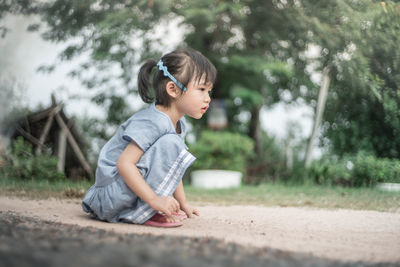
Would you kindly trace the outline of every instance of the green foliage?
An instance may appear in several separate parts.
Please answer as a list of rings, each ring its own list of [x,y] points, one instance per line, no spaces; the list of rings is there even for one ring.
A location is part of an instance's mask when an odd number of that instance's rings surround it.
[[[5,164],[0,170],[0,177],[9,179],[12,178],[23,180],[30,180],[37,181],[44,180],[52,182],[66,179],[64,174],[57,171],[57,160],[55,157],[47,155],[34,155],[30,144],[26,143],[22,137],[20,137],[12,144],[12,151],[7,159],[6,158]]]
[[[27,27],[31,31],[39,31],[43,39],[55,43],[66,44],[54,64],[39,67],[39,71],[52,72],[64,61],[72,61],[80,56],[80,63],[69,72],[70,77],[77,79],[91,92],[92,101],[100,107],[104,109],[107,115],[102,121],[92,121],[93,125],[106,131],[107,128],[119,126],[121,122],[127,118],[126,114],[138,109],[127,105],[126,100],[128,95],[137,93],[136,79],[138,71],[136,67],[149,57],[159,57],[164,50],[159,44],[164,41],[155,37],[155,29],[160,25],[168,24],[170,20],[171,6],[173,1],[156,0],[152,1],[144,0],[127,1],[123,0],[81,1],[56,0],[54,1],[4,1],[0,3],[0,18],[9,13],[17,15],[34,15],[40,18],[40,23]],[[0,35],[7,30],[0,25]],[[107,134],[101,133],[96,138],[101,138]]]
[[[254,6],[248,1],[219,1],[208,0],[204,1],[176,1],[180,4],[173,11],[182,16],[182,24],[190,29],[184,37],[185,44],[200,51],[214,63],[218,71],[218,79],[213,91],[213,97],[219,99],[226,99],[229,130],[249,135],[254,140],[257,147],[261,147],[261,142],[254,135],[254,128],[259,127],[259,113],[261,105],[271,105],[279,100],[279,89],[286,88],[293,75],[293,71],[290,65],[283,60],[276,60],[270,52],[268,44],[278,41],[272,37],[275,31],[265,24],[257,25],[262,21],[268,19],[270,14],[276,12],[272,4],[259,1]],[[267,6],[260,22],[254,23],[254,12],[263,6]],[[255,35],[260,36],[260,33],[266,33],[262,38],[268,42],[256,43],[254,39]],[[239,113],[252,113],[248,121],[240,120]],[[196,131],[200,132],[205,125],[205,121],[196,122]],[[253,32],[254,36],[248,36],[247,31]]]
[[[368,155],[361,153],[355,158],[354,167],[352,174],[354,181],[354,186],[370,186],[374,185],[378,182],[389,182],[400,183],[400,160],[395,159],[381,158],[377,158],[372,155]]]
[[[254,153],[253,151],[254,145],[252,140],[246,136],[237,133],[223,132],[203,131],[200,137],[195,144],[190,147],[190,150],[197,158],[193,166],[196,169],[217,169],[230,170],[244,172],[247,164],[248,160],[254,157]]]
[[[263,131],[262,134],[262,152],[260,156],[255,158],[248,163],[247,172],[247,177],[245,177],[244,183],[249,184],[258,184],[271,181],[275,181],[280,178],[283,174],[284,168],[283,169],[284,164],[282,156],[281,148],[274,137],[269,136],[267,132]]]
[[[165,51],[164,38],[156,38],[156,27],[178,19],[185,33],[184,44],[199,50],[215,64],[218,70],[218,80],[213,91],[214,98],[228,99],[227,110],[230,130],[247,134],[257,142],[257,148],[263,146],[254,134],[259,124],[259,110],[262,105],[269,106],[279,101],[283,93],[290,96],[288,101],[294,101],[301,96],[314,106],[319,86],[310,77],[329,65],[331,82],[323,120],[322,144],[330,144],[334,153],[339,155],[354,154],[361,150],[367,151],[379,157],[400,158],[400,66],[398,45],[400,41],[400,3],[396,1],[353,1],[343,0],[321,1],[310,0],[296,1],[275,1],[253,0],[230,1],[146,0],[126,1],[122,0],[80,1],[56,0],[52,1],[7,1],[0,3],[0,18],[9,13],[41,16],[41,23],[29,26],[29,31],[42,30],[42,38],[54,42],[69,42],[59,56],[59,61],[68,61],[85,54],[85,61],[71,72],[71,76],[78,78],[92,91],[93,101],[107,111],[106,121],[91,120],[94,127],[93,135],[104,138],[107,126],[118,126],[126,117],[127,106],[124,102],[126,95],[137,92],[135,71],[144,58],[152,56],[156,58]],[[194,132],[200,132],[207,122],[201,119],[197,124]],[[310,47],[318,48],[318,55],[314,57],[307,56]],[[249,121],[240,120],[238,114],[251,113]],[[8,30],[0,24],[0,35],[5,36]],[[52,71],[55,65],[41,68]]]
[[[306,180],[302,182],[308,183],[312,183],[320,185],[343,185],[352,186],[352,173],[350,167],[351,161],[346,161],[335,159],[322,159],[318,161],[314,161],[311,165],[305,172],[305,177],[301,177]]]
[[[306,175],[309,182],[325,185],[340,185],[356,187],[364,186],[369,187],[375,186],[378,182],[393,182],[400,183],[400,160],[381,158],[377,158],[372,155],[361,152],[358,155],[341,159],[327,158],[313,162],[308,170],[306,170]]]
[[[400,158],[400,96],[399,92],[400,84],[400,66],[399,61],[400,53],[397,47],[400,42],[400,4],[392,1],[379,2],[359,1],[359,9],[350,9],[351,13],[344,11],[347,22],[342,24],[343,36],[347,43],[347,48],[337,54],[334,60],[335,70],[332,76],[332,89],[327,101],[326,111],[324,117],[326,122],[323,134],[329,139],[333,152],[340,156],[357,153],[362,150],[372,153],[381,158]]]
[[[23,114],[27,112],[27,108],[23,108],[23,102],[27,99],[23,99],[26,94],[24,86],[17,81],[16,77],[5,75],[0,72],[0,133],[4,136],[8,136],[11,132],[12,126],[10,126],[13,122]]]

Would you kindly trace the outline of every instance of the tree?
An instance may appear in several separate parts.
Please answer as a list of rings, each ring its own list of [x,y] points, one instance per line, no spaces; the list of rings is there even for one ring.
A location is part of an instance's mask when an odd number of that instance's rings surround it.
[[[98,1],[68,1],[62,0],[48,1],[21,0],[17,1],[3,1],[0,5],[0,18],[8,13],[15,14],[36,15],[40,17],[40,22],[29,26],[28,30],[40,32],[43,39],[52,42],[67,44],[54,64],[39,68],[44,72],[52,72],[62,61],[71,61],[79,56],[84,58],[78,68],[73,70],[69,73],[71,77],[79,79],[85,87],[92,91],[90,100],[105,109],[107,115],[106,119],[91,119],[90,124],[92,128],[88,129],[91,135],[99,137],[104,140],[109,138],[110,131],[106,131],[111,127],[116,127],[133,113],[132,107],[127,103],[127,96],[136,94],[136,72],[140,63],[146,58],[154,56],[160,57],[161,52],[157,46],[160,41],[155,38],[153,33],[157,25],[161,24],[170,18],[170,12],[172,1],[157,1],[149,0],[127,1],[102,0]],[[5,37],[8,30],[0,27]]]
[[[398,111],[398,54],[396,46],[399,42],[398,3],[388,2],[384,5],[371,1],[353,1],[341,0],[327,1],[307,0],[267,1],[258,0],[206,1],[160,0],[114,1],[110,0],[92,1],[72,1],[58,0],[50,2],[21,0],[0,3],[0,17],[7,10],[14,13],[39,14],[45,27],[42,35],[46,40],[69,43],[58,60],[70,60],[79,55],[87,55],[87,60],[70,75],[81,79],[86,86],[94,92],[92,100],[107,110],[109,123],[117,125],[131,113],[124,97],[127,93],[136,93],[135,71],[142,59],[151,56],[160,56],[161,52],[152,33],[158,24],[180,18],[182,28],[186,30],[183,42],[199,50],[214,62],[219,72],[219,79],[215,87],[214,98],[228,98],[228,114],[232,130],[245,132],[256,141],[256,150],[261,153],[259,112],[262,106],[269,106],[281,100],[283,95],[289,95],[283,101],[294,101],[300,97],[307,99],[314,107],[320,86],[311,79],[313,74],[329,67],[330,83],[325,112],[322,118],[322,144],[330,143],[334,152],[341,155],[362,149],[375,152],[380,156],[399,157]],[[319,57],[313,58],[306,55],[312,45],[320,50]],[[119,69],[118,77],[113,77],[111,68]],[[30,30],[39,30],[41,25],[31,25]],[[248,114],[249,119],[242,121],[240,114]],[[48,66],[45,70],[52,70],[54,66]],[[99,133],[105,133],[104,128],[100,128]]]
[[[259,25],[254,21],[261,17],[265,18],[277,11],[273,4],[268,4],[272,9],[264,9],[269,13],[255,15],[253,10],[257,10],[257,6],[250,6],[254,1],[195,1],[180,5],[175,11],[184,17],[183,23],[190,26],[191,31],[185,36],[185,42],[190,46],[201,51],[214,62],[218,70],[218,81],[212,97],[228,99],[228,117],[230,124],[230,129],[248,134],[255,142],[256,153],[260,156],[262,144],[259,115],[262,105],[271,105],[279,100],[279,89],[287,87],[292,74],[291,67],[284,62],[276,59],[269,51],[268,46],[263,48],[263,43],[253,44],[252,37],[247,34],[251,31],[257,31],[264,32],[263,25]],[[248,121],[241,120],[240,114],[250,114]],[[255,1],[259,7],[263,7],[262,1]],[[270,34],[262,38],[269,38],[276,42]]]
[[[280,54],[287,59],[294,61],[295,77],[306,83],[312,72],[321,72],[325,69],[330,71],[324,73],[325,80],[330,80],[330,87],[326,103],[327,107],[324,116],[318,115],[322,120],[322,144],[329,144],[334,152],[340,155],[347,153],[355,153],[360,150],[366,150],[376,154],[381,157],[399,157],[399,127],[398,61],[398,53],[396,47],[399,42],[399,4],[390,1],[378,3],[374,1],[321,1],[306,0],[302,1],[277,1],[277,5],[288,17],[288,31],[280,30],[284,34],[275,39],[283,41],[287,49],[285,53],[281,47],[276,57]],[[308,93],[304,97],[313,103],[317,97],[318,89],[317,84],[307,84]],[[320,49],[320,55],[315,59],[309,58],[303,54],[311,44]],[[314,70],[307,69],[314,64]],[[295,34],[289,30],[296,30]]]
[[[323,134],[329,141],[334,152],[339,155],[354,154],[361,150],[374,154],[379,157],[400,158],[400,96],[399,92],[400,84],[400,71],[399,60],[400,54],[397,47],[400,42],[400,4],[390,1],[378,3],[370,2],[362,4],[361,13],[348,16],[349,24],[357,30],[352,31],[351,41],[344,52],[338,55],[335,61],[336,69],[332,83],[334,88],[328,99]]]
[[[23,84],[21,84],[13,77],[5,77],[4,75],[0,75],[0,135],[8,136],[12,130],[12,128],[9,124],[18,117],[27,111],[26,109],[25,100],[23,96],[25,88]]]
[[[262,105],[276,102],[279,98],[276,93],[279,84],[286,83],[291,72],[289,67],[267,54],[260,57],[258,50],[242,44],[251,43],[247,40],[241,41],[246,29],[241,26],[250,18],[247,4],[239,1],[132,1],[73,1],[57,0],[52,2],[19,2],[10,4],[9,10],[19,10],[15,12],[31,14],[39,14],[46,28],[42,34],[44,39],[54,42],[68,42],[69,44],[60,55],[59,61],[68,61],[79,55],[87,55],[88,59],[81,64],[79,68],[71,72],[71,76],[81,79],[84,85],[94,92],[92,101],[108,110],[107,122],[117,126],[130,112],[122,95],[136,92],[135,77],[132,73],[143,59],[155,55],[159,57],[161,53],[155,44],[154,37],[151,33],[158,24],[165,23],[178,15],[183,18],[182,25],[190,30],[185,36],[185,43],[201,51],[217,65],[220,74],[214,97],[230,99],[228,112],[232,122],[231,128],[247,133],[260,144],[260,133],[259,112]],[[251,112],[251,118],[247,125],[238,119],[238,114],[242,112]],[[110,69],[117,67],[120,71],[119,77],[113,77]],[[51,66],[43,67],[41,71],[52,71],[57,63]],[[100,134],[105,132],[104,127],[92,127]],[[40,30],[40,24],[31,25],[30,30]],[[234,99],[240,99],[243,105],[234,105]],[[136,37],[137,44],[132,43],[132,36]],[[121,92],[117,91],[119,86],[126,89]]]
[[[321,125],[323,115],[326,103],[330,81],[330,68],[328,65],[324,70],[322,74],[322,82],[318,97],[316,112],[314,120],[313,127],[310,139],[308,143],[308,144],[305,156],[305,167],[309,167],[312,161],[312,152],[314,144],[314,141],[319,133],[319,129]]]

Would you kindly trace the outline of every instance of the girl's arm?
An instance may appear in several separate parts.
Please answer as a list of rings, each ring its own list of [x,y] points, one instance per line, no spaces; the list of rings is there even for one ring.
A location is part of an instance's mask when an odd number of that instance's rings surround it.
[[[156,195],[155,193],[145,181],[143,178],[136,165],[139,160],[143,154],[143,151],[132,141],[126,148],[121,155],[117,163],[117,167],[118,171],[130,189],[140,198],[145,202],[149,204],[154,210],[160,211],[169,216],[174,212],[179,210],[179,203],[172,197],[161,197]]]
[[[180,203],[178,204],[185,204],[186,202],[186,197],[184,191],[183,183],[182,180],[181,180],[176,189],[173,195],[175,199]]]
[[[199,216],[199,213],[197,209],[192,207],[186,202],[186,198],[185,194],[182,180],[181,180],[178,186],[173,195],[175,199],[179,202],[180,206],[181,209],[186,213],[189,218],[192,218],[194,214],[198,216]]]

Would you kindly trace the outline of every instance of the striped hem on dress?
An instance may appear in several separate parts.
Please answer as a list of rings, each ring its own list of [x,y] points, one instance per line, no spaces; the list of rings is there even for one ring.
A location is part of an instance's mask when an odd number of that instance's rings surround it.
[[[174,190],[179,183],[186,169],[192,164],[195,159],[195,157],[186,150],[182,150],[166,176],[163,180],[155,190],[155,193],[159,196],[167,196],[173,194],[172,190]],[[152,217],[156,212],[146,203],[140,200],[139,203],[143,204],[131,215],[127,219],[134,223],[138,224],[142,224]]]

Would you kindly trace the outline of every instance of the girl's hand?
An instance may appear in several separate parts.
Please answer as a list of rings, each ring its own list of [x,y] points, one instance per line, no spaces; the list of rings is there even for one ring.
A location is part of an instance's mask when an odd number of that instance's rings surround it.
[[[168,217],[172,216],[173,212],[178,212],[180,208],[178,201],[174,198],[170,196],[157,196],[148,203],[153,210],[159,211],[163,213]]]
[[[180,205],[180,209],[184,211],[188,217],[189,218],[193,218],[193,214],[198,216],[200,215],[197,209],[186,203]]]

